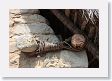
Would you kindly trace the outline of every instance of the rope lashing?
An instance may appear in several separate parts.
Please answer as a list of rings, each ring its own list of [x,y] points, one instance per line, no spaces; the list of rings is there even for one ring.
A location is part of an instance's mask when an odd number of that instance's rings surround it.
[[[30,54],[31,56],[31,54],[34,55],[39,55],[44,54],[49,52],[53,52],[61,50],[65,50],[76,51],[77,52],[78,51],[82,51],[83,50],[85,46],[86,40],[83,35],[77,34],[73,35],[74,36],[67,38],[69,39],[64,39],[66,40],[58,43],[51,43],[44,41],[36,40],[38,46],[35,52]]]

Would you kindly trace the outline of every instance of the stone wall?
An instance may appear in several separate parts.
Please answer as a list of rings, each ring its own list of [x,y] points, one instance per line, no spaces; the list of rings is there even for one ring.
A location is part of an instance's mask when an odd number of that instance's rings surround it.
[[[43,17],[44,16],[39,15],[39,10],[35,9],[11,9],[9,13],[9,64],[10,68],[46,68],[55,67],[59,68],[70,67],[68,68],[73,67],[71,68],[79,67],[83,68],[84,67],[88,67],[88,61],[86,52],[84,51],[79,52],[75,52],[64,50],[59,51],[55,52],[51,52],[47,53],[42,57],[27,57],[25,54],[21,53],[20,49],[17,48],[17,42],[18,38],[24,35],[29,34],[34,35],[34,37],[40,39],[38,40],[46,41],[52,43],[56,43],[62,41],[58,39],[53,30],[50,26],[50,22],[48,22],[48,20]]]

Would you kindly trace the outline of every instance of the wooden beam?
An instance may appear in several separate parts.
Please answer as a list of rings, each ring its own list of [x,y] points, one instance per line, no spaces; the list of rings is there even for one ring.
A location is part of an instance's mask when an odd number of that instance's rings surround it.
[[[71,22],[69,18],[65,16],[65,14],[60,11],[56,9],[50,9],[51,12],[62,22],[65,26],[66,27],[74,34],[78,33],[82,34],[86,37],[87,41],[87,44],[85,48],[87,49],[85,50],[88,50],[92,55],[98,59],[99,59],[99,49],[97,49],[97,48],[89,39],[84,32],[83,32],[76,26]]]

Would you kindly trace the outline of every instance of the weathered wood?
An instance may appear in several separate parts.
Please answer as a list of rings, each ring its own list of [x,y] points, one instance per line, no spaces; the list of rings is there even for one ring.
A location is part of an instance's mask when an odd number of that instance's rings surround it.
[[[79,29],[68,19],[65,15],[58,10],[54,10],[52,9],[50,10],[62,23],[73,33],[79,33]]]
[[[83,31],[88,32],[86,33],[88,36],[92,41],[93,43],[94,41],[95,46],[96,44],[98,48],[99,46],[99,42],[98,44],[99,38],[99,33],[98,35],[99,31],[99,13],[98,9],[79,9],[76,11],[78,16],[77,15],[77,20],[78,24],[82,30],[83,27]]]
[[[99,51],[96,47],[89,39],[85,34],[86,33],[82,32],[79,28],[78,30],[78,27],[73,24],[69,19],[69,18],[66,17],[64,13],[60,12],[61,11],[54,9],[49,10],[62,22],[65,26],[66,27],[74,34],[79,33],[83,34],[87,39],[87,41],[86,50],[87,50],[94,56],[98,59],[99,59]]]
[[[88,37],[97,47],[98,49],[99,45],[99,13],[98,9],[70,9],[69,17],[70,15],[69,19],[75,24],[77,23],[78,24],[80,29],[85,32],[87,33],[85,34],[89,36]],[[74,22],[75,21],[77,22]]]

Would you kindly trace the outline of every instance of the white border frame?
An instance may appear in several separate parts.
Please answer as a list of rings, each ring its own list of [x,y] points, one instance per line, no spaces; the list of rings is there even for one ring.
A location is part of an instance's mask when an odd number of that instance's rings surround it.
[[[0,38],[1,36],[0,43],[0,52],[1,50],[0,59],[0,63],[2,66],[1,73],[2,77],[108,77],[108,5],[106,0],[65,0],[39,0],[41,1],[35,0],[30,0],[32,1],[24,0],[13,0],[7,1],[5,0],[0,3],[2,10],[0,14],[1,21],[0,26]],[[42,68],[38,69],[32,68],[9,68],[9,38],[9,19],[9,9],[21,9],[19,8],[24,9],[99,9],[99,68],[51,68]]]

